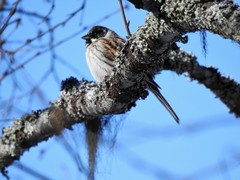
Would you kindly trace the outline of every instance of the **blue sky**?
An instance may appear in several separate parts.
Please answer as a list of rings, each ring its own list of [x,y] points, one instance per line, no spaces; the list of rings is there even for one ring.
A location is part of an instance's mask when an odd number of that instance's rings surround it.
[[[180,76],[173,72],[163,71],[155,79],[162,89],[163,94],[180,118],[181,122],[178,126],[170,115],[151,93],[145,100],[139,100],[136,107],[124,115],[117,116],[111,121],[117,121],[116,126],[118,133],[116,144],[113,149],[109,149],[103,138],[101,147],[98,156],[98,167],[96,173],[96,179],[112,179],[116,180],[125,179],[153,180],[158,179],[236,179],[240,176],[239,165],[239,148],[240,122],[233,114],[229,114],[227,107],[211,92],[203,86],[195,81],[190,81],[188,77]],[[14,108],[8,115],[1,118],[10,118],[19,117],[26,112],[47,107],[49,101],[54,101],[59,95],[60,81],[72,76],[93,80],[85,61],[85,44],[81,37],[88,31],[83,31],[72,39],[59,46],[55,49],[58,59],[55,63],[55,71],[59,80],[54,79],[52,74],[40,84],[40,80],[51,64],[51,54],[47,53],[36,58],[25,66],[23,70],[18,71],[16,75],[20,86],[13,90],[12,78],[8,77],[0,85],[1,115],[4,114],[5,108],[2,103],[11,103],[10,99],[12,91],[17,95],[27,93],[27,95],[14,101]],[[80,179],[84,178],[77,166],[72,154],[78,154],[82,156],[84,162],[86,162],[86,150],[82,138],[84,131],[80,125],[76,125],[73,131],[66,130],[63,134],[64,138],[54,137],[32,148],[21,157],[20,162],[25,165],[52,179]],[[200,64],[217,67],[222,74],[233,78],[240,82],[239,66],[240,48],[236,43],[207,32],[207,54],[205,59],[202,50],[199,32],[189,34],[189,42],[185,44],[178,44],[181,48],[196,55]],[[90,26],[101,18],[118,9],[118,1],[107,0],[103,1],[87,1],[82,23],[80,25],[81,13],[75,17],[64,26],[57,29],[55,38],[57,42],[79,31],[85,26]],[[19,29],[11,37],[15,40],[23,40],[36,35],[35,27],[40,27],[44,31],[48,28],[39,21],[24,17],[24,21]],[[77,9],[82,1],[78,0],[72,0],[67,3],[58,1],[52,14],[53,18],[52,24],[56,24],[66,18],[72,11]],[[138,27],[144,23],[146,12],[142,10],[137,10],[129,3],[129,8],[126,12],[127,18],[131,21],[130,28],[133,34]],[[124,38],[126,34],[120,12],[99,23],[114,30]],[[31,11],[46,14],[50,8],[42,1],[38,2],[27,0],[19,5]],[[14,165],[8,169],[11,179],[37,179]],[[27,51],[16,55],[22,62],[32,56],[36,51],[29,52]],[[40,85],[39,93],[31,96],[27,92],[35,85]],[[75,153],[69,153],[64,147],[63,138],[70,144]],[[76,72],[59,62],[63,59],[76,69]],[[46,42],[48,37],[44,37],[41,42],[35,42],[35,45]],[[11,49],[20,45],[12,44],[5,47]],[[6,68],[6,64],[0,62],[2,69]],[[5,121],[2,126],[9,125]]]

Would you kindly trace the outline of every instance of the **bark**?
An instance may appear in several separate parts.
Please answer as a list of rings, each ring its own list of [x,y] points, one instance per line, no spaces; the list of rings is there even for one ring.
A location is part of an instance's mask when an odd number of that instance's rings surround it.
[[[223,0],[219,1],[213,0],[207,0],[203,1],[199,0],[159,0],[153,2],[149,0],[128,0],[131,2],[138,8],[144,9],[150,12],[153,12],[156,16],[165,20],[172,24],[176,28],[180,30],[181,28],[183,32],[189,32],[199,30],[207,30],[213,33],[218,34],[225,38],[231,39],[239,43],[240,41],[240,13],[239,6],[231,0]]]
[[[58,99],[47,108],[43,110],[35,111],[20,118],[14,120],[10,126],[4,129],[0,143],[0,169],[2,170],[20,157],[25,151],[52,136],[58,134],[65,128],[69,128],[76,123],[97,119],[105,114],[115,114],[124,113],[130,110],[134,106],[136,101],[140,98],[144,99],[147,95],[142,79],[145,73],[155,74],[162,70],[170,70],[180,74],[188,75],[192,80],[196,80],[212,91],[236,116],[240,116],[240,87],[238,83],[231,79],[223,76],[213,67],[205,67],[198,64],[196,57],[179,49],[175,43],[180,40],[185,33],[200,30],[207,30],[240,43],[240,12],[236,5],[230,1],[169,1],[156,1],[152,2],[148,0],[137,1],[133,0],[128,0],[135,4],[137,8],[142,8],[152,12],[147,16],[145,24],[139,28],[135,34],[129,39],[118,58],[118,63],[113,73],[103,82],[99,85],[92,82],[82,81],[79,83],[75,78],[70,78],[63,83],[61,93]]]

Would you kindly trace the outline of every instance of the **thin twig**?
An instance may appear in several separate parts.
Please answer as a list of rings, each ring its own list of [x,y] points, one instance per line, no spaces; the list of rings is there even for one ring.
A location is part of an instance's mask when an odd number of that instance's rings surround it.
[[[24,164],[19,162],[15,162],[14,164],[14,168],[15,167],[28,174],[29,175],[33,176],[34,177],[37,179],[41,179],[45,180],[50,179],[50,178],[40,172],[39,172],[31,167],[29,166],[24,165]]]
[[[44,36],[50,32],[54,32],[55,30],[61,26],[65,26],[72,18],[73,20],[73,16],[74,18],[76,14],[82,10],[82,5],[81,7],[77,9],[77,10],[73,12],[63,21],[58,23],[52,27],[51,27],[47,30],[43,32],[32,38],[27,39],[26,42],[27,43],[25,43],[21,46],[19,47],[15,50],[14,51],[15,54],[26,46],[33,42],[34,41],[38,39],[39,39]]]
[[[52,4],[48,13],[47,12],[47,16],[46,14],[42,20],[42,22],[50,20],[49,19],[49,18],[55,7],[55,0],[52,0]]]
[[[5,21],[3,23],[0,29],[0,35],[3,33],[7,26],[9,21],[14,14],[15,14],[18,3],[19,5],[20,0],[17,0],[15,3],[15,5],[11,10]]]
[[[119,2],[120,7],[122,16],[124,23],[128,36],[129,37],[131,36],[130,29],[129,31],[129,26],[130,22],[129,21],[127,22],[124,10],[122,2],[122,0],[118,0]]]

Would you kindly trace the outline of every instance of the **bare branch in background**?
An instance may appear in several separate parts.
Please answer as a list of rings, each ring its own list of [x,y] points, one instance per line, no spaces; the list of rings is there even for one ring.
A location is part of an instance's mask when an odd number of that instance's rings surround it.
[[[20,1],[21,0],[16,0],[16,3],[15,1],[14,6],[9,13],[9,14],[5,20],[1,25],[0,31],[0,35],[2,35],[2,34],[8,25],[9,22],[11,18],[15,13],[18,5]]]
[[[131,21],[127,21],[125,14],[124,9],[122,2],[122,0],[118,0],[120,7],[122,16],[126,30],[127,34],[128,34],[128,38],[131,37],[131,33],[129,28],[130,22]]]

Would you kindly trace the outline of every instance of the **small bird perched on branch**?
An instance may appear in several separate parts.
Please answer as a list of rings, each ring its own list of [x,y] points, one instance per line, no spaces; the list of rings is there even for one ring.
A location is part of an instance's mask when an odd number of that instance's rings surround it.
[[[105,76],[111,73],[115,65],[116,58],[120,52],[124,45],[125,40],[113,31],[105,27],[101,26],[95,26],[90,29],[86,35],[82,37],[86,42],[86,57],[88,65],[92,75],[98,83],[102,82]],[[157,83],[153,80],[152,76],[145,74],[144,81],[147,86],[148,90],[149,90],[153,93],[169,112],[173,117],[177,123],[179,123],[179,119],[175,112],[160,92],[159,90],[160,88]]]

